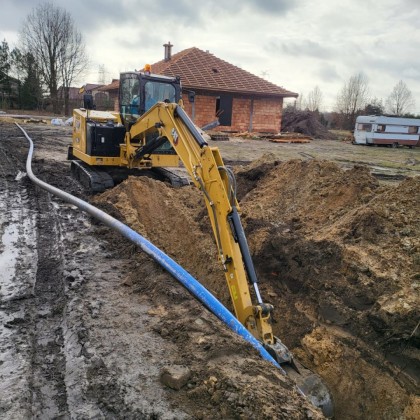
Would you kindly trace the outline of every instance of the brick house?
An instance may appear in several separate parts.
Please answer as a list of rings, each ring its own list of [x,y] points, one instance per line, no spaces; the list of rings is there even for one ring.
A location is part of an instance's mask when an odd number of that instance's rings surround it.
[[[171,51],[172,45],[169,43],[164,45],[165,49],[164,59],[152,65],[152,73],[170,76],[180,76],[185,109],[196,125],[202,127],[218,119],[220,124],[218,130],[230,132],[280,132],[283,103],[283,99],[289,97],[297,97],[298,94],[287,90],[263,79],[195,47],[187,49],[172,55]],[[110,92],[117,92],[118,86],[118,81],[114,81],[109,85],[100,89]],[[188,101],[190,91],[196,92],[194,102]]]
[[[83,86],[83,89],[78,87],[69,87],[69,101],[70,109],[79,107],[83,105],[83,98],[84,92],[89,92],[93,95],[95,104],[98,110],[106,110],[114,103],[113,99],[110,103],[109,98],[109,94],[99,89],[105,85],[101,84],[88,83]],[[62,86],[58,90],[58,97],[62,102],[64,99],[64,90]]]
[[[113,104],[114,108],[114,111],[118,112],[119,110],[118,95],[119,97],[119,79],[113,79],[111,83],[102,87],[98,88],[98,92],[100,92],[107,95],[108,101],[108,103]]]

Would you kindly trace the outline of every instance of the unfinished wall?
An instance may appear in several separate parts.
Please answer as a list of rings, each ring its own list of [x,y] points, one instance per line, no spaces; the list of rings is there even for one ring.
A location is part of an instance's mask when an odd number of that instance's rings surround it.
[[[216,96],[212,96],[197,94],[195,97],[195,101],[194,105],[195,109],[195,115],[194,122],[197,126],[201,127],[215,120],[216,120]],[[188,101],[188,96],[184,92],[183,98],[185,110],[191,119],[193,117],[192,108],[193,104]]]
[[[280,132],[281,128],[281,123],[283,100],[280,98],[265,98],[261,99],[254,99],[253,112],[252,131],[257,132],[272,132],[276,133]]]
[[[251,108],[252,110],[252,131],[257,132],[280,132],[282,109],[283,102],[281,98],[254,98],[241,96],[243,97],[233,97],[232,114],[232,124],[229,126],[219,126],[218,130],[225,131],[244,132],[250,130],[250,126]],[[195,99],[195,116],[194,121],[197,126],[201,127],[215,120],[216,120],[216,106],[217,94],[213,94],[197,93]],[[192,118],[192,105],[188,100],[188,96],[184,93],[183,97],[185,109],[188,115]]]

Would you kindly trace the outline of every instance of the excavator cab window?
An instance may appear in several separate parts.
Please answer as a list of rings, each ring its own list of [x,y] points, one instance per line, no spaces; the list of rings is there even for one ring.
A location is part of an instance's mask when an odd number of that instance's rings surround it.
[[[180,98],[180,86],[179,79],[152,75],[147,75],[137,72],[128,72],[120,74],[120,91],[119,95],[120,107],[120,111],[123,121],[127,126],[136,121],[138,117],[142,115],[152,107],[156,102],[167,102],[171,103],[178,102]]]
[[[120,83],[120,111],[124,122],[128,123],[135,122],[141,114],[140,110],[141,100],[141,89],[140,82],[138,74],[134,73],[125,73],[121,74]]]
[[[176,90],[172,84],[153,81],[146,81],[144,89],[145,89],[145,111],[148,111],[155,103],[160,102],[167,102],[171,103],[176,102]]]

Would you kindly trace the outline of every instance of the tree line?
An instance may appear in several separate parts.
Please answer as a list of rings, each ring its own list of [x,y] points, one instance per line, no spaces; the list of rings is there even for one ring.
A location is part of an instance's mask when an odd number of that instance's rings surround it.
[[[298,110],[304,110],[318,113],[321,122],[325,124],[329,123],[332,128],[346,129],[350,130],[353,129],[357,116],[362,115],[385,115],[414,118],[420,118],[411,113],[415,103],[412,93],[404,81],[400,80],[394,87],[384,102],[383,100],[370,96],[368,80],[366,76],[362,73],[356,73],[346,81],[337,95],[336,101],[333,112],[328,113],[328,122],[325,114],[320,113],[323,103],[323,94],[317,85],[307,96],[300,94],[293,106]]]
[[[62,8],[48,2],[37,5],[26,18],[19,33],[19,46],[10,50],[7,40],[3,40],[0,46],[0,107],[14,107],[25,109],[39,109],[46,105],[46,97],[55,113],[62,112],[59,90],[64,104],[64,114],[69,115],[69,92],[71,84],[87,67],[88,61],[82,36],[80,32],[76,27],[70,14]]]

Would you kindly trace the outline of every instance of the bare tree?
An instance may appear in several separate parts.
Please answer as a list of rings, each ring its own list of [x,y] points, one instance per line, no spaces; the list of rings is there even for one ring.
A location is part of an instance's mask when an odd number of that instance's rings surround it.
[[[61,77],[64,93],[64,111],[65,115],[69,115],[69,92],[71,84],[86,68],[88,61],[85,51],[85,49],[81,33],[76,29],[71,21],[70,21],[64,33],[64,38],[63,47],[60,51],[59,56],[59,61],[61,72]]]
[[[104,64],[100,64],[99,66],[98,64],[98,83],[104,85],[106,81],[106,76],[107,72]]]
[[[309,93],[306,101],[305,102],[305,108],[310,111],[314,112],[315,111],[320,111],[321,105],[322,105],[323,95],[319,87],[315,85],[315,88],[310,92]]]
[[[394,87],[391,93],[388,97],[386,103],[386,107],[388,112],[395,115],[403,115],[410,111],[414,107],[415,103],[412,93],[401,79]]]
[[[299,93],[299,94],[295,101],[295,108],[299,110],[302,110],[304,107],[304,97],[303,93]]]
[[[51,3],[42,3],[35,7],[25,20],[21,33],[21,41],[26,52],[31,52],[40,69],[44,81],[48,88],[51,98],[54,112],[58,113],[58,86],[63,82],[63,87],[68,88],[74,77],[83,70],[87,63],[82,61],[86,60],[84,52],[84,45],[80,34],[75,28],[71,17],[69,13],[63,9]]]
[[[343,128],[351,129],[353,127],[358,111],[364,108],[368,98],[368,84],[367,77],[361,72],[350,77],[350,79],[344,85],[337,97],[336,110],[341,114]]]

